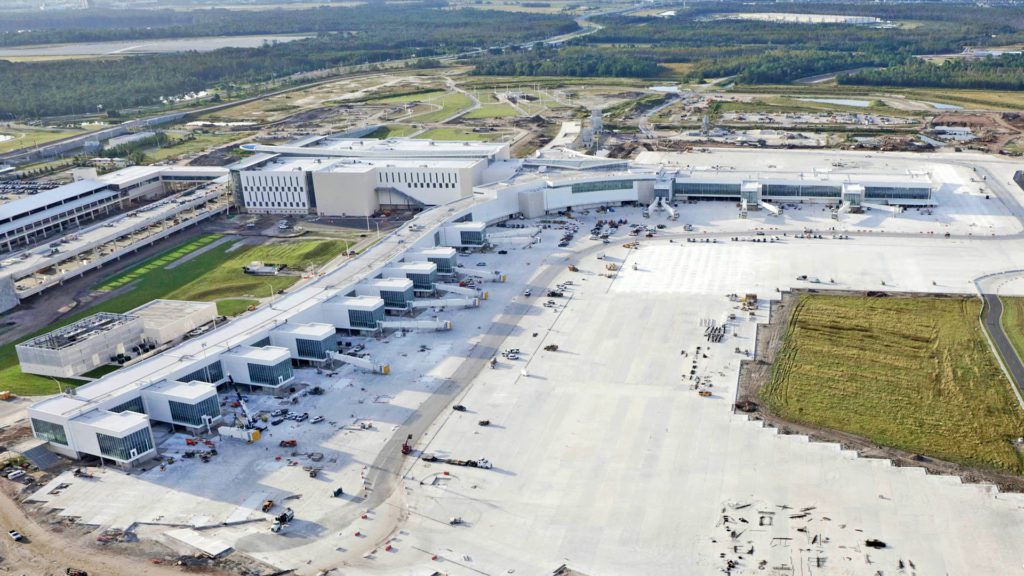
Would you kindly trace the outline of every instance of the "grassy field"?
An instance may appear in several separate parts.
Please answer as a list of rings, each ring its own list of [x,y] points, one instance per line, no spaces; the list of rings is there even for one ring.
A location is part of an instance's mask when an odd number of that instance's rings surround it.
[[[1017,353],[1022,358],[1024,358],[1024,298],[1020,297],[1009,297],[1001,296],[1000,299],[1003,305],[1003,315],[1001,319],[1001,323],[1006,334]]]
[[[508,104],[485,104],[467,113],[461,118],[466,119],[479,119],[502,118],[517,116],[518,112]]]
[[[321,265],[341,252],[346,246],[345,240],[301,240],[246,247],[227,254],[232,243],[223,244],[169,270],[167,266],[216,239],[217,235],[210,235],[174,247],[144,262],[134,269],[103,285],[99,289],[121,289],[120,293],[90,308],[81,310],[44,329],[18,340],[23,341],[100,311],[124,312],[158,298],[204,300],[217,300],[219,313],[230,316],[240,314],[250,305],[259,303],[255,298],[269,297],[271,292],[287,288],[299,280],[299,276],[254,277],[243,274],[240,267],[254,260],[287,264],[291,268],[304,269],[308,264]],[[56,385],[51,378],[22,373],[19,368],[14,343],[0,347],[0,382],[3,388],[20,395],[35,395],[56,393]],[[63,379],[64,384],[77,385],[83,382]]]
[[[440,128],[429,130],[417,136],[418,139],[431,139],[438,140],[495,141],[499,140],[508,133],[504,132],[473,132],[472,129],[451,127],[452,128]]]
[[[230,142],[250,136],[253,132],[230,132],[208,133],[195,132],[191,139],[176,141],[171,145],[160,148],[154,148],[145,150],[146,157],[153,162],[157,162],[165,160],[199,153],[222,146]]]
[[[217,234],[208,234],[170,250],[111,280],[99,287],[100,291],[109,291],[118,289],[138,280],[143,276],[161,269],[179,259],[222,237]]]
[[[1010,441],[1024,435],[1024,415],[981,332],[978,320],[981,304],[977,299],[897,298],[868,298],[849,296],[801,295],[774,366],[770,383],[762,391],[762,398],[773,413],[790,420],[853,433],[880,444],[959,463],[1021,474],[1023,462]]]
[[[442,108],[436,110],[408,118],[407,121],[422,123],[437,122],[444,120],[471,106],[472,102],[468,95],[457,92],[453,92],[424,101]]]
[[[166,283],[176,287],[165,296],[174,299],[210,301],[224,299],[269,297],[273,286],[273,292],[287,288],[299,280],[299,276],[286,275],[278,276],[257,276],[247,275],[242,272],[242,267],[254,261],[283,264],[294,270],[303,270],[308,266],[320,266],[345,250],[346,242],[341,240],[301,240],[273,243],[249,247],[229,253],[230,243],[221,245],[168,272],[176,278]]]
[[[86,133],[85,131],[77,130],[48,129],[42,128],[19,126],[0,126],[0,134],[14,137],[0,142],[0,153],[4,153],[21,148],[40,145],[64,138]]]

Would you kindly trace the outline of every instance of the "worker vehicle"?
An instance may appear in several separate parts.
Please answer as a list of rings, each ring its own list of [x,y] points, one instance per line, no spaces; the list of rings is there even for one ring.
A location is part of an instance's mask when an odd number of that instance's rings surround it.
[[[485,420],[481,420],[477,423],[481,426],[489,426],[491,422],[487,419],[483,419]]]
[[[491,368],[494,369],[496,368],[498,363],[496,358],[494,357],[492,357],[489,363]]]
[[[275,426],[279,425],[284,422],[285,418],[276,418],[269,423],[272,423],[270,424]]]
[[[550,344],[544,347],[545,352],[546,351],[557,351],[559,348],[557,344]]]
[[[66,568],[65,573],[68,576],[88,576],[87,572],[83,570],[78,569],[69,567],[70,568]]]
[[[345,494],[342,487],[337,487],[333,492],[333,496],[335,497],[339,497]]]
[[[462,525],[464,520],[460,517],[451,517],[449,521],[449,524],[454,526],[457,525]]]
[[[457,404],[452,407],[453,410],[461,412],[465,412],[467,410],[465,406],[460,404]]]
[[[293,439],[289,439],[291,440],[284,440],[280,441],[279,446],[282,447],[296,447],[297,445],[297,441]]]
[[[294,513],[291,508],[287,508],[283,513],[274,518],[271,528],[271,532],[277,533],[281,531],[284,526],[294,519]]]
[[[412,436],[413,435],[409,434],[405,442],[402,444],[401,449],[402,454],[407,455],[411,453],[412,449],[411,444]]]
[[[87,471],[81,468],[76,468],[73,473],[74,477],[79,478],[94,478],[95,476]]]
[[[22,534],[16,530],[9,530],[8,533],[9,535],[14,541],[19,542],[23,541],[24,538]]]
[[[508,251],[506,250],[499,250],[497,253],[500,255],[507,255],[508,253]]]
[[[264,513],[268,512],[273,508],[274,504],[274,500],[270,499],[266,499],[263,503],[261,508]]]
[[[564,293],[559,291],[553,290],[547,292],[547,297],[563,297]]]
[[[289,409],[285,408],[284,408],[273,411],[271,414],[271,417],[281,417],[286,415],[289,413]]]
[[[530,289],[526,289],[528,290],[525,290],[524,295],[528,297],[532,295],[532,291]]]
[[[295,420],[299,422],[302,422],[310,418],[308,413],[303,413],[303,414],[296,416]]]
[[[487,266],[486,262],[484,262],[480,261],[482,262],[477,262],[475,265],[479,267],[485,267]]]
[[[310,422],[312,423],[310,424],[316,424],[324,421],[324,417],[322,416],[318,416],[313,418]]]

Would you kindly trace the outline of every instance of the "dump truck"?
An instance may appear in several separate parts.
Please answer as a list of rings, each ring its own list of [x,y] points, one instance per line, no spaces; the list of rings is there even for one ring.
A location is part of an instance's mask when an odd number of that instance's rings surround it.
[[[573,265],[569,265],[567,269],[571,272],[579,272],[579,270],[577,266]]]
[[[269,512],[273,507],[275,503],[273,499],[268,499],[263,502],[263,503],[261,508],[264,513]]]
[[[276,517],[273,522],[271,527],[271,531],[276,533],[281,531],[283,527],[294,519],[294,513],[291,508],[287,508],[284,512]]]
[[[284,440],[280,441],[279,446],[282,447],[296,447],[297,445],[297,440],[291,439],[287,440]]]

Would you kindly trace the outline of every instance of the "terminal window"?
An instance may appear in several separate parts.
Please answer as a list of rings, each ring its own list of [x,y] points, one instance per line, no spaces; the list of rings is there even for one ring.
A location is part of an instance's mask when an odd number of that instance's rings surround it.
[[[153,449],[153,442],[148,427],[140,430],[133,432],[122,438],[98,433],[96,435],[101,454],[108,457],[124,461],[133,459]]]
[[[45,440],[67,446],[68,442],[64,426],[49,422],[32,418],[31,423],[36,437]]]
[[[247,363],[250,383],[259,384],[270,386],[277,386],[291,379],[293,375],[290,358],[277,364],[269,366],[257,364]]]
[[[219,403],[216,396],[211,396],[195,404],[188,404],[183,402],[171,401],[168,402],[173,422],[197,426],[204,424],[203,416],[207,416],[212,419],[220,415]]]
[[[118,413],[126,411],[130,411],[141,414],[146,414],[141,397],[137,397],[118,405],[110,409],[111,412]]]
[[[613,190],[629,190],[633,188],[634,180],[605,180],[607,181],[577,183],[571,184],[571,194]]]
[[[674,182],[673,187],[674,193],[688,195],[721,196],[734,196],[739,197],[741,185],[739,184],[706,183],[686,182]]]
[[[323,340],[302,339],[296,338],[296,348],[299,356],[305,358],[323,359],[327,357],[327,351],[337,351],[336,338],[334,334]]]

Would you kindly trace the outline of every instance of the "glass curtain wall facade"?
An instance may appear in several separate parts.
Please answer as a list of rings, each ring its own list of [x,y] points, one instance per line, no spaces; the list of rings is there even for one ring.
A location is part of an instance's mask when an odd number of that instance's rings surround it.
[[[37,438],[67,446],[68,442],[65,429],[62,425],[32,418],[31,424]]]
[[[305,358],[323,359],[327,357],[327,351],[337,351],[337,340],[335,335],[333,335],[323,340],[316,340],[296,338],[296,348],[299,356]]]
[[[460,231],[460,240],[462,245],[469,246],[479,246],[484,244],[484,235],[482,232],[472,231]]]
[[[194,404],[189,404],[181,402],[173,401],[168,402],[173,422],[197,426],[204,424],[203,416],[207,416],[212,419],[220,416],[219,402],[216,396],[212,396]]]
[[[406,309],[413,300],[412,287],[409,290],[401,292],[397,291],[390,291],[380,290],[380,296],[384,301],[387,308],[395,308]]]
[[[378,328],[380,322],[384,320],[384,310],[383,307],[378,310],[369,311],[363,310],[348,310],[350,326],[357,329],[365,329],[374,330]]]
[[[153,449],[153,441],[149,429],[141,429],[121,438],[100,433],[96,434],[101,454],[108,457],[124,461],[133,459]]]
[[[740,198],[741,184],[708,183],[686,182],[682,182],[676,181],[673,185],[673,193],[678,194],[692,196],[702,196],[733,197]]]
[[[130,411],[141,414],[146,414],[141,397],[137,397],[118,405],[110,409],[111,412],[120,413],[126,411]]]
[[[277,386],[286,381],[290,380],[293,375],[290,358],[271,366],[247,363],[249,377],[249,381],[254,384],[260,384],[270,386]]]
[[[784,198],[840,198],[842,186],[812,185],[765,184],[763,186],[763,195],[767,197]]]
[[[931,189],[926,187],[916,188],[899,187],[877,186],[865,186],[865,199],[905,199],[926,200],[931,197]]]
[[[444,274],[453,274],[455,270],[455,258],[439,257],[430,257],[427,261],[434,263],[437,267],[438,272]]]
[[[178,379],[183,382],[200,381],[208,383],[215,383],[224,379],[224,372],[220,361],[216,361],[205,367],[188,374]]]
[[[413,274],[407,274],[407,278],[413,282],[413,288],[419,290],[432,290],[436,281],[436,274]]]
[[[634,180],[609,180],[605,181],[576,183],[571,185],[571,193],[575,194],[593,192],[613,190],[631,190],[634,184]]]

